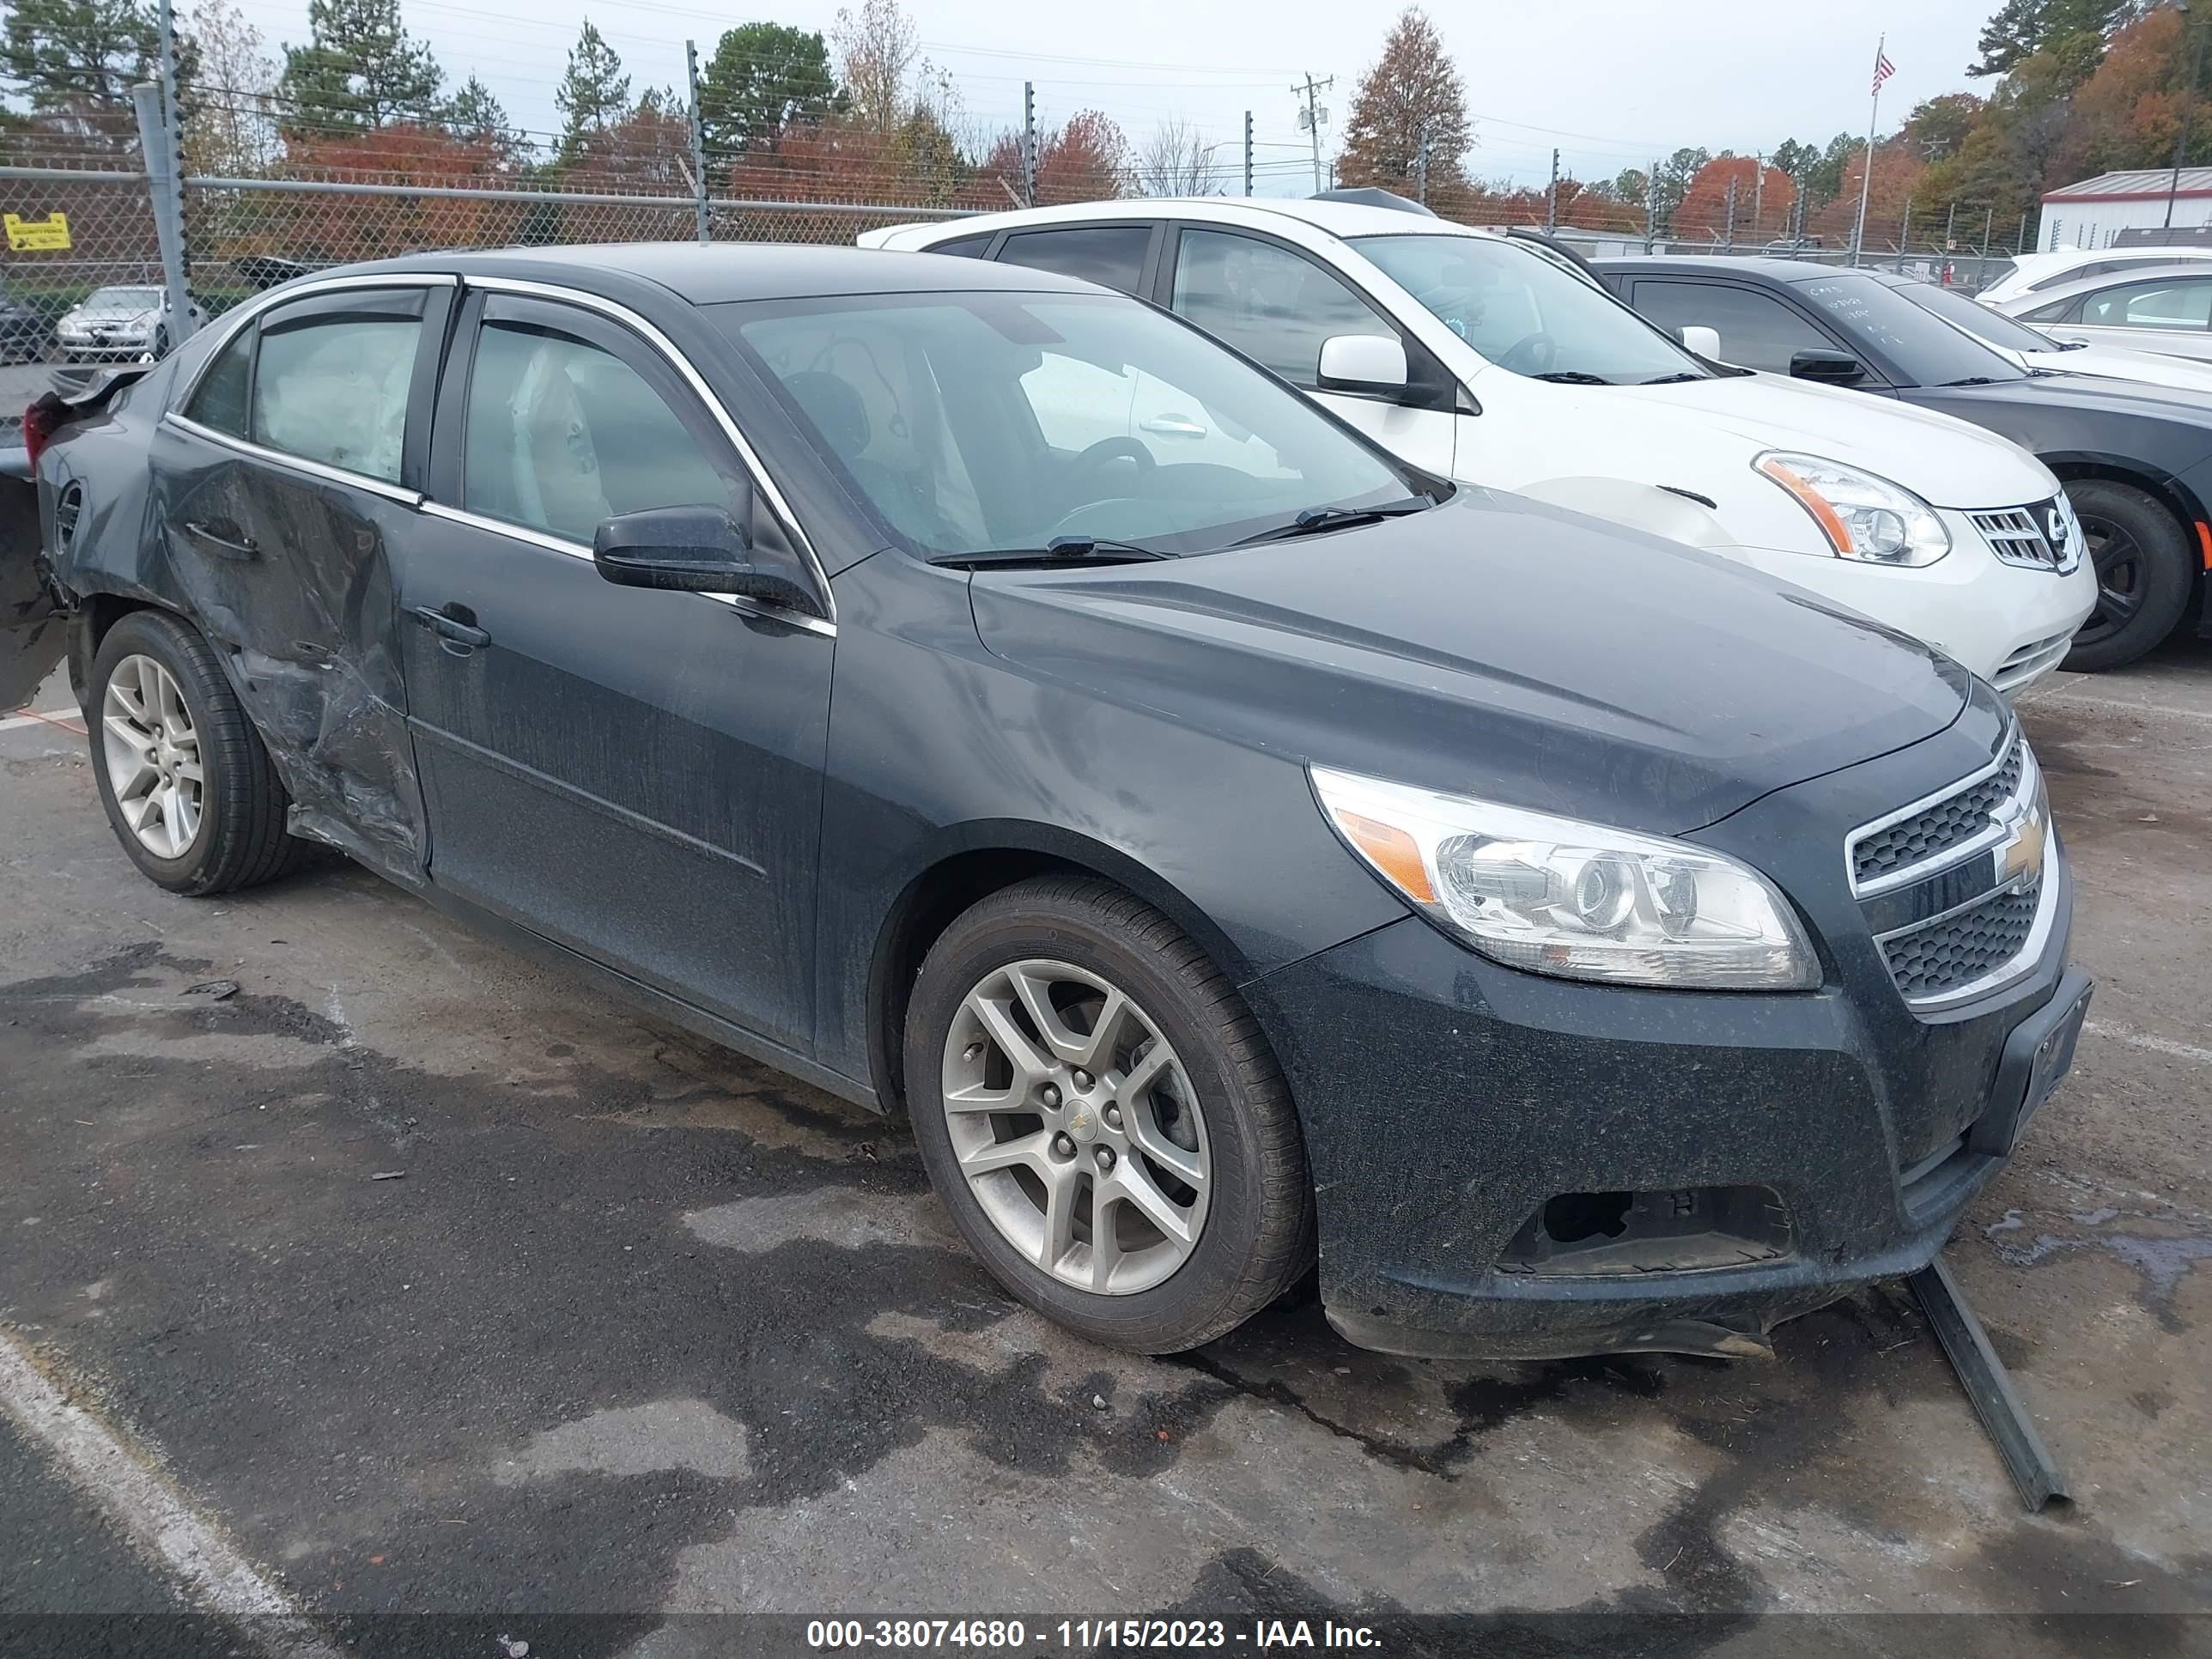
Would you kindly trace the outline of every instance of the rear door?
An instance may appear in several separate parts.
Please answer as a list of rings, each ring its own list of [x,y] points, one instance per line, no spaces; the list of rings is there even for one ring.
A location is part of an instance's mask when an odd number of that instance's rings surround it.
[[[617,586],[601,579],[590,555],[595,526],[610,515],[656,507],[734,504],[754,484],[756,557],[784,557],[793,578],[822,591],[797,539],[677,360],[603,305],[502,291],[471,292],[439,393],[430,502],[400,580],[406,680],[432,825],[432,880],[441,887],[672,996],[720,1014],[799,1053],[811,1051],[814,878],[835,627],[820,618],[713,596]]]
[[[168,564],[190,612],[228,653],[234,682],[267,742],[294,802],[295,827],[400,877],[419,878],[425,854],[422,808],[407,728],[394,600],[393,556],[416,536],[438,356],[454,290],[451,279],[400,277],[308,295],[265,310],[233,333],[156,430],[150,449],[154,506]]]
[[[2044,325],[2058,340],[2207,359],[2212,357],[2212,273],[2204,276],[2172,277],[2118,284],[2083,295],[2063,321]]]

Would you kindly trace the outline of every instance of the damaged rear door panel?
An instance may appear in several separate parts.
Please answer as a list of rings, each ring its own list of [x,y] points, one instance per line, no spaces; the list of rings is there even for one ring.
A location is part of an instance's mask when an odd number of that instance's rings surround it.
[[[64,655],[67,629],[43,568],[39,508],[35,485],[11,477],[0,477],[0,715],[23,707]]]

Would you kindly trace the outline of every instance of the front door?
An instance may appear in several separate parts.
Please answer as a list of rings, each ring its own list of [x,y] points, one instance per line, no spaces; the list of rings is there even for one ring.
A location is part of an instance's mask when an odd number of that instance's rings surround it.
[[[495,292],[471,295],[440,391],[427,520],[401,577],[405,671],[430,816],[434,883],[546,937],[803,1054],[811,1050],[814,879],[834,629],[817,619],[701,594],[617,586],[601,578],[590,556],[595,526],[608,516],[654,507],[737,504],[747,483],[744,465],[711,413],[654,346],[615,319],[580,305]],[[758,556],[789,538],[761,501],[755,520]]]

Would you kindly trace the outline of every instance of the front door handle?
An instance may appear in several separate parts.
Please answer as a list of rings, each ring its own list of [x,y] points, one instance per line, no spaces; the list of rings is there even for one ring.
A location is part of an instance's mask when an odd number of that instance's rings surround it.
[[[490,636],[487,630],[433,607],[417,606],[410,612],[419,623],[430,629],[442,638],[466,647],[482,647],[489,645]]]
[[[194,540],[206,545],[222,556],[237,559],[250,559],[258,556],[258,544],[227,519],[216,521],[187,520],[181,526],[185,534]]]

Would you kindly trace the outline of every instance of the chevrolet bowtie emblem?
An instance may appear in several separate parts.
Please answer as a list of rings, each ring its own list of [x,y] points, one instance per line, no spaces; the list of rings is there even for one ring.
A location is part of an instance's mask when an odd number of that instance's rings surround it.
[[[2033,800],[2014,799],[1998,811],[1997,822],[2008,831],[1996,850],[1997,871],[2000,884],[2022,884],[2040,877],[2045,861],[2048,827],[2043,812]]]

